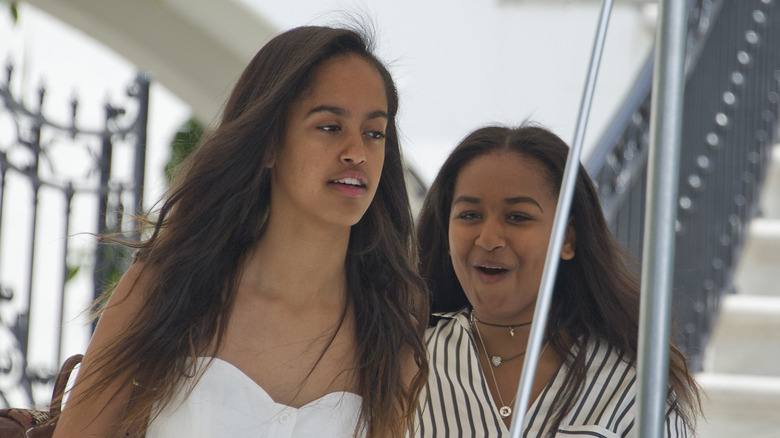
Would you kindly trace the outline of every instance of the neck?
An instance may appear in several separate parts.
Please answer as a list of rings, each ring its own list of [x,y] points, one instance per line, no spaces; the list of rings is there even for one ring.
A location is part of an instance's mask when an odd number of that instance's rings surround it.
[[[480,348],[483,342],[489,356],[497,356],[503,358],[512,358],[525,352],[530,332],[530,324],[504,325],[493,324],[493,325],[483,323],[474,313],[471,319],[474,335],[482,338],[477,340]],[[515,358],[511,360],[520,360],[520,358]]]
[[[303,229],[288,222],[277,225],[269,220],[268,227],[245,263],[242,275],[241,284],[251,290],[270,299],[277,299],[304,306],[338,302],[342,303],[346,295],[346,280],[345,261],[349,238],[349,228],[337,229]]]

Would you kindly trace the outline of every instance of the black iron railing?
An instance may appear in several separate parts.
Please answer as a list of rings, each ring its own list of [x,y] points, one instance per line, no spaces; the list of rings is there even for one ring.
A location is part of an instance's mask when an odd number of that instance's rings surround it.
[[[745,224],[756,214],[758,198],[777,134],[780,69],[780,7],[776,0],[739,0],[705,1],[691,1],[687,67],[680,163],[674,289],[674,308],[676,315],[677,343],[688,355],[692,369],[700,371],[702,355],[717,315],[720,298],[731,291],[732,276],[745,238]],[[650,99],[653,60],[649,59],[615,119],[586,164],[588,171],[597,183],[605,213],[614,233],[639,257],[642,253]]]
[[[33,104],[16,96],[25,94],[14,87],[13,69],[10,65],[0,83],[0,225],[0,404],[31,405],[37,403],[35,387],[48,384],[62,360],[64,305],[66,294],[74,292],[67,285],[73,279],[81,279],[89,290],[87,294],[92,300],[111,281],[112,271],[123,271],[121,249],[110,245],[95,245],[95,238],[77,241],[80,233],[103,234],[136,230],[134,219],[141,211],[144,176],[149,83],[147,75],[139,75],[128,90],[129,102],[121,107],[105,103],[105,123],[102,129],[84,129],[79,124],[79,102],[75,99],[70,103],[70,121],[63,122],[47,117],[46,90],[41,87]],[[50,334],[52,358],[31,360],[31,320],[36,320],[38,329]],[[39,400],[47,400],[44,391]]]

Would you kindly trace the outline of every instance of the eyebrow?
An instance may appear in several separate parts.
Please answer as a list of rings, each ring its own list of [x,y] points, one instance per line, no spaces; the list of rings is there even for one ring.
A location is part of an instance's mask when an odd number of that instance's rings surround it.
[[[523,196],[518,196],[504,199],[504,204],[509,205],[519,204],[522,203],[526,203],[534,205],[543,213],[543,209],[539,203],[531,197]],[[453,205],[457,204],[461,202],[476,204],[481,204],[481,199],[476,197],[466,196],[465,195],[457,198],[453,201]]]
[[[347,115],[348,111],[343,108],[335,106],[327,105],[321,105],[312,109],[307,113],[307,117],[313,114],[323,112],[329,112],[339,116]],[[370,112],[366,115],[366,119],[370,120],[371,119],[382,118],[389,119],[389,118],[386,112],[386,111],[378,110]]]

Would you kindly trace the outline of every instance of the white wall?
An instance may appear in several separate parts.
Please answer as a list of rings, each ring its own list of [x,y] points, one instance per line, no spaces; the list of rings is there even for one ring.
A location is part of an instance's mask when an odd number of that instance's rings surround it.
[[[380,55],[390,63],[399,86],[401,97],[400,129],[406,134],[406,155],[428,181],[432,179],[445,156],[464,135],[479,125],[490,123],[516,124],[527,118],[545,124],[568,142],[572,142],[601,5],[599,1],[528,1],[502,2],[495,0],[348,0],[290,0],[272,3],[265,0],[243,0],[284,29],[304,24],[343,23],[343,12],[362,14],[374,22],[378,32]],[[613,8],[585,145],[592,144],[609,120],[646,58],[653,43],[655,5],[618,1]]]

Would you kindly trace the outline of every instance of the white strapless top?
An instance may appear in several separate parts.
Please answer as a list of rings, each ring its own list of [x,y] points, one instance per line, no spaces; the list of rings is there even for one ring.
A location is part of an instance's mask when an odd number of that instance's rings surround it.
[[[240,370],[228,362],[214,358],[186,400],[186,385],[178,397],[152,421],[146,434],[147,438],[164,438],[185,437],[192,438],[247,437],[301,438],[310,437],[353,437],[363,399],[358,395],[348,392],[337,392],[328,394],[300,408],[295,408],[277,403],[256,383]],[[208,358],[200,358],[198,366],[204,365]]]

